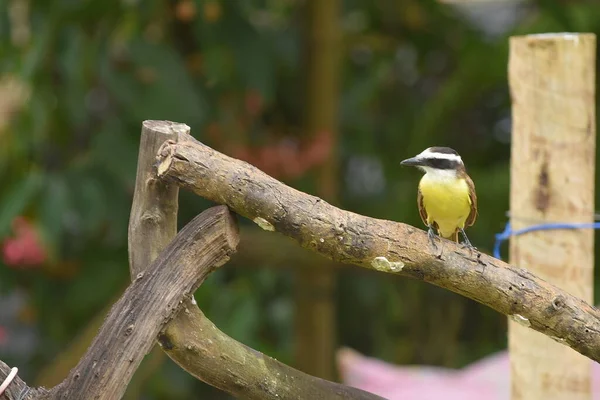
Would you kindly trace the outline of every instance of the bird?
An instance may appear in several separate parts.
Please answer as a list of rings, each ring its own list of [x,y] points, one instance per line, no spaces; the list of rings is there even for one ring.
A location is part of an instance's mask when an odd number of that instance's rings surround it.
[[[473,225],[477,218],[478,213],[476,192],[474,183],[467,173],[461,157],[456,150],[448,147],[436,147],[427,148],[416,156],[401,161],[400,165],[416,167],[425,173],[418,184],[417,204],[420,216],[423,222],[428,228],[428,235],[433,247],[437,248],[434,239],[434,229],[438,236],[459,243],[459,231],[464,239],[463,247],[474,249],[465,232],[465,228]]]

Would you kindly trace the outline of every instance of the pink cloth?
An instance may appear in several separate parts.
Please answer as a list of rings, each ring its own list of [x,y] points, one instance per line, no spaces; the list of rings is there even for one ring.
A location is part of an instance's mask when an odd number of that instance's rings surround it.
[[[338,351],[337,357],[338,365],[344,384],[365,390],[391,400],[441,400],[510,400],[510,377],[508,352],[504,351],[491,355],[464,368],[456,370],[445,368],[426,366],[397,366],[372,358],[366,357],[350,349],[345,348]],[[593,362],[593,399],[600,400],[600,364]]]

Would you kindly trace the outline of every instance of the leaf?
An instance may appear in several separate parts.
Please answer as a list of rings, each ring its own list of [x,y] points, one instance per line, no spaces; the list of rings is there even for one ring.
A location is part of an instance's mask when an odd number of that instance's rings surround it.
[[[229,49],[214,44],[208,46],[203,55],[204,66],[203,67],[207,82],[214,83],[230,82],[234,80],[233,68]]]
[[[256,336],[260,319],[260,308],[256,297],[247,293],[240,294],[240,297],[235,307],[230,314],[230,319],[228,323],[229,327],[228,332],[231,336],[244,343],[252,343],[257,341]]]
[[[51,44],[55,36],[56,28],[53,18],[47,16],[40,24],[41,28],[36,29],[36,34],[32,36],[32,44],[25,53],[20,71],[22,78],[28,82],[31,82],[34,78],[35,74],[39,72],[44,66],[45,57],[46,57],[53,47]],[[47,70],[43,72],[47,75]]]
[[[138,145],[139,135],[133,139],[132,135],[128,135],[124,124],[116,118],[112,118],[104,123],[102,127],[92,139],[91,147],[92,151],[92,156],[97,167],[107,171],[119,182],[132,186],[135,179],[137,160]]]
[[[108,198],[101,184],[91,175],[83,175],[71,180],[70,185],[71,191],[73,195],[73,206],[81,222],[82,234],[89,235],[98,229],[105,220],[108,212]]]
[[[33,198],[39,192],[42,181],[42,177],[40,173],[35,172],[30,174],[23,179],[16,182],[11,189],[8,190],[6,196],[3,196],[0,200],[0,237],[5,236],[9,233],[13,219],[17,216],[22,213],[24,209],[28,206]]]
[[[110,61],[106,60],[104,74],[110,89],[122,107],[129,114],[129,118],[137,123],[149,119],[159,120],[160,119],[181,122],[192,126],[203,123],[206,117],[207,106],[202,92],[198,86],[194,84],[185,67],[182,59],[172,48],[165,45],[149,43],[143,40],[135,39],[129,44],[131,67],[122,73],[111,69]]]
[[[39,218],[45,243],[49,244],[50,256],[59,249],[62,241],[64,222],[67,211],[71,209],[71,200],[66,178],[62,175],[50,175],[46,178],[43,196],[43,200],[39,205]]]
[[[128,276],[126,265],[122,258],[115,257],[115,260],[95,254],[89,254],[87,258],[84,262],[81,272],[77,277],[76,284],[69,285],[63,292],[65,303],[70,304],[70,308],[73,315],[84,320],[89,313],[102,307],[110,299],[109,296],[121,287]]]
[[[561,25],[561,30],[570,32],[578,30],[574,27],[571,18],[568,12],[565,12],[565,7],[561,4],[553,0],[538,0],[538,4],[542,13],[544,13],[553,18],[558,23]]]
[[[88,114],[85,109],[85,105],[86,95],[89,89],[86,80],[84,68],[85,64],[81,59],[89,58],[91,44],[85,41],[83,33],[75,29],[68,29],[65,38],[64,50],[58,56],[58,63],[64,76],[68,78],[63,85],[60,95],[61,106],[65,108],[73,125],[80,126],[84,124]]]
[[[233,49],[236,60],[237,71],[240,76],[247,87],[258,90],[268,102],[274,94],[274,81],[273,76],[275,76],[274,61],[263,38],[255,33],[246,37],[240,37]]]

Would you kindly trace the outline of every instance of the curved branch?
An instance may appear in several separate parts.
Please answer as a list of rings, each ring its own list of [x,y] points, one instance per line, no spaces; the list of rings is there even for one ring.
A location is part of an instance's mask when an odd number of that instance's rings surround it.
[[[122,397],[133,374],[144,357],[150,350],[154,341],[160,330],[180,307],[182,297],[193,293],[210,272],[227,261],[236,248],[239,239],[235,219],[225,206],[217,206],[203,212],[186,225],[145,272],[140,272],[113,307],[85,355],[65,380],[50,391],[47,398],[58,399],[117,399]]]
[[[188,309],[168,325],[159,337],[159,343],[171,358],[184,369],[201,380],[238,398],[253,400],[293,400],[309,399],[314,400],[383,400],[383,398],[361,390],[315,377],[299,371],[236,341],[222,332],[202,314],[198,307]]]
[[[167,142],[158,153],[158,176],[210,200],[227,205],[236,212],[252,220],[264,229],[279,232],[295,240],[301,245],[331,259],[385,272],[397,274],[425,281],[465,296],[488,306],[570,347],[595,361],[600,361],[600,310],[537,277],[524,269],[509,265],[490,256],[461,249],[457,244],[444,240],[442,257],[438,257],[432,252],[425,232],[406,224],[366,217],[339,209],[318,198],[291,188],[244,162],[230,158],[189,137],[181,143]]]
[[[379,396],[360,390],[310,376],[285,365],[232,339],[216,328],[202,313],[191,296],[186,296],[180,310],[158,336],[160,345],[172,360],[198,379],[238,397],[249,399],[269,399],[273,400],[296,399],[335,399],[382,400]],[[167,138],[172,143],[189,140],[189,126],[164,121],[144,121],[142,131],[135,191],[129,227],[129,254],[131,262],[130,268],[133,276],[146,268],[176,234],[178,186],[162,180],[157,180],[153,168],[158,148]]]

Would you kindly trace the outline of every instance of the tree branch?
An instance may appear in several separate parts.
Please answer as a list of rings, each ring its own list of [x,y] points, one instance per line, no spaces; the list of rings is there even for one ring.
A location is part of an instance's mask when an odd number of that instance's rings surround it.
[[[18,400],[34,399],[45,395],[49,392],[43,388],[34,388],[29,386],[17,375],[6,389],[2,395],[0,395],[0,399]],[[0,384],[4,381],[11,371],[11,367],[10,367],[0,360]]]
[[[210,200],[227,205],[236,212],[252,220],[264,229],[277,231],[295,240],[301,245],[333,260],[422,280],[463,295],[488,306],[570,347],[595,361],[600,361],[600,313],[598,309],[535,276],[524,269],[509,265],[488,255],[470,252],[447,240],[443,240],[443,255],[439,258],[432,252],[425,231],[405,224],[366,217],[334,207],[322,200],[289,187],[248,164],[223,155],[190,137],[181,143],[167,142],[158,153],[158,175]]]
[[[153,167],[156,161],[156,152],[166,140],[178,141],[180,137],[188,137],[190,129],[187,125],[165,121],[144,121],[142,125],[135,186],[128,231],[128,242],[130,269],[132,279],[151,264],[176,235],[177,229],[178,195],[179,190],[178,186],[156,179]]]
[[[305,399],[318,400],[352,399],[357,400],[383,400],[381,397],[361,390],[312,376],[290,367],[236,341],[222,332],[204,316],[197,306],[180,313],[179,317],[169,324],[159,337],[159,343],[171,358],[184,369],[201,380],[238,398],[253,400],[301,400]]]
[[[202,313],[191,296],[184,299],[180,310],[158,336],[161,346],[171,359],[195,377],[234,396],[249,399],[269,399],[273,400],[298,399],[336,399],[377,400],[379,396],[307,375],[243,345],[218,330]],[[176,231],[178,186],[157,179],[153,168],[158,148],[167,138],[172,143],[190,139],[188,126],[165,121],[144,121],[142,129],[136,183],[129,228],[129,252],[132,275],[144,269],[169,242]]]
[[[113,307],[86,354],[65,380],[50,391],[47,398],[58,399],[117,399],[122,397],[131,378],[144,356],[150,351],[154,340],[163,326],[168,322],[179,307],[183,296],[192,294],[209,273],[226,262],[237,246],[238,236],[235,220],[226,207],[218,206],[207,210],[192,220],[175,238],[145,272],[140,272]]]

